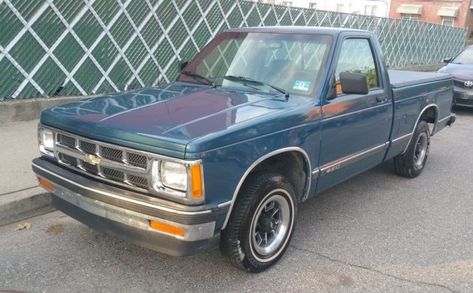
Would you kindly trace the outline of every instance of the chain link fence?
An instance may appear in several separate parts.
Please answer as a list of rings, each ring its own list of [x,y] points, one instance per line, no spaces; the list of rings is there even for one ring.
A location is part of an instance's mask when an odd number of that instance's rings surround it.
[[[94,94],[112,92],[166,83],[177,77],[179,60],[192,58],[216,34],[230,27],[286,25],[340,27],[361,29],[375,31],[380,39],[388,65],[393,68],[424,64],[434,64],[459,52],[464,46],[466,30],[462,29],[412,21],[406,21],[264,4],[246,1],[222,0],[54,0],[0,0],[0,100],[9,99]]]

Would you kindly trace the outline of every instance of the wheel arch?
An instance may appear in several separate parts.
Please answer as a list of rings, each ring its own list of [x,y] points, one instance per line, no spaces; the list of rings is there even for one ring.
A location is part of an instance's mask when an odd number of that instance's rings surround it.
[[[414,133],[420,121],[425,121],[433,124],[433,127],[431,133],[432,136],[435,132],[437,126],[439,109],[438,105],[434,103],[432,103],[427,105],[421,110],[414,126],[411,133],[412,133],[410,138],[403,152],[402,153],[406,152],[409,146],[414,135]]]
[[[306,151],[299,147],[288,147],[275,150],[262,156],[256,160],[247,168],[245,172],[240,179],[236,188],[233,194],[229,209],[226,216],[225,220],[221,229],[225,229],[227,225],[232,212],[239,193],[243,185],[250,176],[250,175],[256,171],[264,169],[263,166],[268,163],[272,160],[276,160],[279,156],[299,156],[299,158],[302,158],[303,167],[303,171],[305,174],[304,178],[305,178],[301,193],[298,199],[302,199],[306,198],[310,190],[312,170],[310,159]]]

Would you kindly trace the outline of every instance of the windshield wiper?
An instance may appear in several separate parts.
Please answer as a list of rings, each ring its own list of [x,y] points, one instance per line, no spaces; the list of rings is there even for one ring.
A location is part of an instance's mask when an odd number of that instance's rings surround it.
[[[187,71],[182,71],[181,74],[191,77],[195,80],[199,82],[205,84],[213,86],[211,87],[216,87],[215,83],[211,80],[199,74],[193,72]]]
[[[223,78],[231,81],[242,82],[243,84],[247,83],[251,83],[257,85],[262,85],[267,86],[283,94],[287,101],[290,96],[289,92],[283,89],[265,82],[252,79],[247,77],[241,76],[228,75],[223,77]]]

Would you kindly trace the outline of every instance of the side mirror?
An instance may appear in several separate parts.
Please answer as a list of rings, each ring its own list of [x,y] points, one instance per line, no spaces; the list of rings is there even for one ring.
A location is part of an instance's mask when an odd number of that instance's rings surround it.
[[[340,75],[340,80],[342,91],[343,93],[348,94],[361,94],[359,95],[368,94],[369,91],[367,77],[363,74],[359,73],[341,72]]]
[[[189,63],[189,61],[180,60],[182,61],[179,62],[179,69],[181,73],[184,69]]]
[[[451,62],[453,58],[445,58],[444,60],[443,58],[443,63],[450,63]]]

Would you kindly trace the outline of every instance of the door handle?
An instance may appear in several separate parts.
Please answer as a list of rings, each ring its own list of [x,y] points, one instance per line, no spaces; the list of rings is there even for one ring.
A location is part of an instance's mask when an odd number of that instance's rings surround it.
[[[377,103],[384,103],[388,101],[388,97],[384,96],[377,96],[376,99]]]

